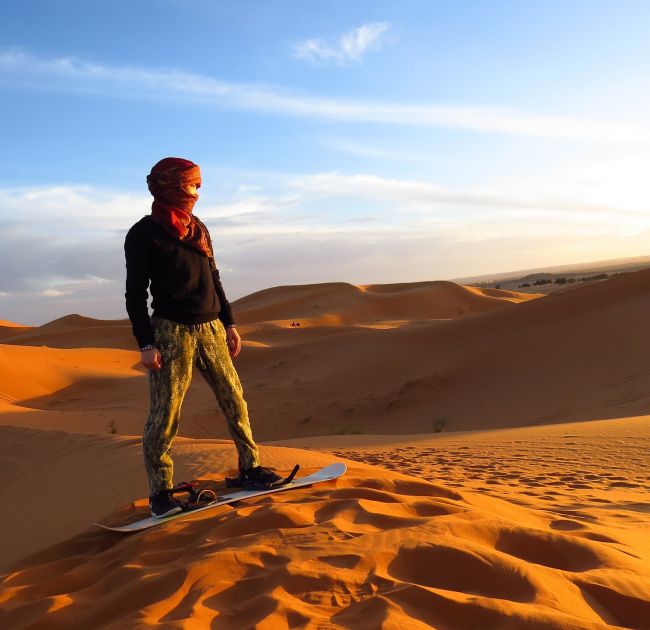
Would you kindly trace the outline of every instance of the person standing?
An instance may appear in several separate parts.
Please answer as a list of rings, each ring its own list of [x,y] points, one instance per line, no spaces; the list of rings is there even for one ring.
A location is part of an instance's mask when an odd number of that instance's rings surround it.
[[[273,485],[283,478],[260,464],[259,450],[254,441],[241,383],[232,361],[241,351],[241,342],[214,258],[212,243],[208,229],[193,212],[201,182],[200,167],[187,159],[168,157],[158,162],[147,177],[148,188],[154,198],[151,214],[144,216],[128,230],[124,243],[126,263],[126,308],[141,355],[141,362],[148,370],[150,407],[143,434],[143,453],[150,491],[149,505],[152,516],[161,517],[179,512],[182,508],[169,491],[173,488],[173,463],[169,451],[178,430],[182,402],[190,384],[193,364],[209,384],[225,417],[237,451],[241,484]],[[148,287],[152,298],[152,315],[147,311]]]

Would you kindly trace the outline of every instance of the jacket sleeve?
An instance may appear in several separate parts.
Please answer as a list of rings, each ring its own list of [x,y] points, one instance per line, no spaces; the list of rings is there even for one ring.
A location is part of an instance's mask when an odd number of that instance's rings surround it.
[[[126,309],[132,325],[132,331],[140,348],[150,344],[155,344],[148,308],[149,264],[150,242],[134,229],[132,227],[126,235],[124,246],[126,262]]]
[[[225,328],[235,324],[231,306],[226,297],[225,292],[220,279],[219,271],[212,258],[210,260],[210,264],[212,271],[212,276],[216,292],[219,299],[221,309],[218,316]]]

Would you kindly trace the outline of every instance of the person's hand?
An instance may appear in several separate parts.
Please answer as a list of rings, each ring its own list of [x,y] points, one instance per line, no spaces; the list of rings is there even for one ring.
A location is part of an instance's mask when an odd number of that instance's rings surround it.
[[[237,357],[240,352],[241,348],[241,340],[240,336],[235,327],[227,327],[226,330],[226,339],[230,354],[232,358]]]
[[[141,361],[142,365],[148,369],[159,370],[162,368],[162,356],[160,352],[156,347],[152,349],[146,350],[141,352]]]

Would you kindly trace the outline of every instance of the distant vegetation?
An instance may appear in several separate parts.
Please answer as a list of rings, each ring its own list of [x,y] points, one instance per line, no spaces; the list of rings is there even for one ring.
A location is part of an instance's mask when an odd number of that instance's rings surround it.
[[[533,286],[539,286],[551,284],[555,284],[559,285],[570,284],[577,282],[581,282],[603,280],[611,276],[606,273],[602,273],[597,275],[581,277],[582,278],[568,277],[546,278],[540,278],[532,283],[523,283],[519,285],[519,288],[527,288]],[[613,274],[616,275],[623,275],[621,274]]]
[[[509,290],[524,289],[541,286],[550,285],[565,285],[583,282],[599,281],[624,275],[633,271],[639,271],[650,268],[646,266],[639,269],[632,269],[629,271],[618,271],[602,272],[587,276],[579,276],[577,272],[568,271],[564,273],[571,275],[556,275],[550,272],[541,272],[531,273],[525,276],[518,278],[510,278],[503,280],[491,280],[468,283],[465,285],[480,288],[491,288]]]
[[[448,423],[448,416],[440,416],[434,420],[433,425],[433,429],[435,433],[442,432]]]

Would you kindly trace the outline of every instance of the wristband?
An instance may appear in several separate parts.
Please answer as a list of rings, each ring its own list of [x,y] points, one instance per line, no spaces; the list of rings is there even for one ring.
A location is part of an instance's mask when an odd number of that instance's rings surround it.
[[[140,351],[143,352],[148,350],[155,349],[155,347],[153,344],[149,344],[140,348]]]

